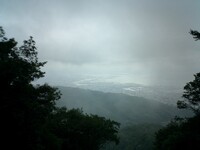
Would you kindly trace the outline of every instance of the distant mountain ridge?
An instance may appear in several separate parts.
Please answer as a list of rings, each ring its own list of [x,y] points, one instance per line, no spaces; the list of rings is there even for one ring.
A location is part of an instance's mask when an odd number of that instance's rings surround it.
[[[164,104],[160,102],[146,99],[141,97],[131,96],[125,94],[115,93],[107,93],[96,91],[71,87],[62,87],[60,86],[58,87],[62,94],[61,100],[56,104],[60,106],[65,106],[70,109],[73,108],[82,108],[84,112],[88,113],[97,114],[117,121],[125,125],[133,124],[150,123],[165,124],[169,121],[175,116],[184,116],[190,114],[186,111],[178,110],[175,106]]]
[[[121,93],[133,96],[143,97],[149,99],[176,106],[176,102],[182,98],[183,89],[183,85],[176,85],[171,86],[167,85],[147,85],[131,82],[120,82],[121,75],[90,75],[84,74],[86,75],[82,75],[72,74],[74,75],[69,75],[66,77],[66,81],[59,83],[54,83],[54,85],[73,87],[84,89],[88,89],[98,91],[116,93]]]

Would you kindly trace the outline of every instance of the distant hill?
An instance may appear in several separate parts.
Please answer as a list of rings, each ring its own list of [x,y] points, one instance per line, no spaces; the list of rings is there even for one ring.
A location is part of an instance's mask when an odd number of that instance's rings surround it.
[[[134,83],[128,83],[112,82],[113,78],[119,77],[120,79],[120,76],[111,76],[101,75],[97,76],[85,75],[77,77],[76,75],[72,75],[69,77],[67,77],[67,85],[70,87],[74,87],[84,89],[88,89],[98,91],[114,93],[121,93],[133,96],[143,97],[149,99],[161,102],[166,104],[170,104],[176,106],[176,104],[177,100],[182,99],[183,87],[179,85],[175,86],[157,85],[146,85]],[[62,85],[64,84],[66,83],[62,83]]]
[[[57,105],[61,106],[65,106],[70,109],[73,108],[82,108],[84,112],[88,113],[97,114],[117,121],[125,125],[148,123],[165,124],[169,121],[175,116],[185,116],[189,114],[189,113],[185,111],[179,110],[174,106],[169,105],[165,104],[152,100],[146,99],[141,97],[131,96],[123,94],[113,93],[106,93],[102,92],[83,89],[78,88],[66,87],[58,87],[62,94],[61,100],[58,101]]]

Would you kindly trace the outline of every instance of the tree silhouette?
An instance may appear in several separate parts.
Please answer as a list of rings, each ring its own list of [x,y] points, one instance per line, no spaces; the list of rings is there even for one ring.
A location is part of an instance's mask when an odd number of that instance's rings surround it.
[[[179,100],[177,103],[178,108],[182,109],[185,108],[191,109],[196,115],[199,115],[200,113],[200,73],[198,73],[194,75],[195,79],[192,81],[186,84],[186,86],[184,88],[184,94],[181,96],[185,99],[182,100]]]
[[[179,100],[177,103],[178,108],[183,109],[188,108],[186,109],[190,109],[197,115],[199,115],[200,113],[200,73],[197,73],[193,76],[196,78],[192,81],[187,83],[184,87],[184,92],[182,96],[184,98],[183,100]],[[191,30],[190,33],[196,41],[199,40],[200,40],[200,33],[197,31]]]
[[[198,116],[194,116],[196,117],[188,118],[189,119],[176,118],[172,121],[165,127],[159,130],[155,135],[156,139],[154,144],[155,146],[155,150],[176,150],[180,149],[183,150],[187,150],[200,149],[200,144],[199,146],[200,141],[200,137],[199,139],[200,133],[200,127],[199,129],[200,123],[200,117]]]
[[[198,73],[194,75],[195,79],[192,81],[187,83],[184,87],[183,100],[179,100],[177,103],[177,107],[180,109],[191,109],[195,114],[195,116],[188,118],[182,119],[184,118],[176,118],[170,122],[167,126],[159,130],[156,134],[155,146],[155,150],[175,150],[179,149],[186,150],[196,149],[200,149],[200,144],[199,146],[200,140],[200,127],[199,129],[200,123],[200,73]],[[191,30],[190,33],[196,41],[200,39],[200,32]]]
[[[110,142],[108,141],[114,142],[117,144],[119,143],[119,139],[117,135],[119,128],[119,123],[116,122],[96,115],[92,115],[84,114],[82,110],[78,109],[74,109],[67,111],[67,109],[65,108],[58,108],[49,120],[49,127],[55,135],[62,138],[62,149],[77,150],[81,149],[82,150],[97,150],[104,146],[105,143]]]
[[[190,30],[190,33],[196,41],[199,40],[200,40],[200,33],[198,31],[194,30]]]
[[[37,56],[35,42],[31,36],[30,39],[24,41],[23,45],[21,47],[17,47],[17,42],[13,39],[6,39],[4,31],[1,26],[0,31],[0,82],[2,87],[0,91],[1,101],[0,109],[1,121],[1,133],[3,133],[3,142],[8,150],[10,146],[15,146],[16,148],[35,149],[39,149],[40,145],[38,141],[39,141],[42,132],[42,128],[48,116],[53,110],[55,106],[55,101],[60,98],[60,93],[56,89],[51,87],[47,84],[34,86],[31,82],[44,76],[44,72],[39,69],[47,62],[39,62]]]
[[[25,40],[22,46],[18,47],[15,39],[8,39],[5,37],[5,33],[2,27],[0,27],[0,81],[1,85],[0,94],[0,98],[1,102],[0,109],[1,126],[0,130],[2,138],[1,139],[1,145],[2,149],[15,149],[38,150],[61,150],[66,148],[75,150],[75,149],[79,150],[90,149],[89,145],[94,150],[98,150],[104,144],[109,141],[113,141],[117,143],[119,139],[117,135],[119,128],[119,123],[94,115],[88,115],[78,110],[67,110],[63,108],[56,108],[56,101],[60,98],[61,94],[57,89],[52,87],[47,84],[41,85],[33,85],[32,82],[44,76],[45,73],[41,71],[41,67],[43,67],[46,62],[41,62],[38,60],[35,42],[31,36],[28,40]]]

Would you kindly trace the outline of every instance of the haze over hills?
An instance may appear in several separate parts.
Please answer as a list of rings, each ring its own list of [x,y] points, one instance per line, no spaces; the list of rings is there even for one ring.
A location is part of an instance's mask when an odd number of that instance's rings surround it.
[[[173,105],[176,106],[176,104],[177,100],[181,99],[181,96],[183,92],[183,88],[179,86],[152,86],[127,82],[121,82],[120,79],[121,76],[116,76],[118,75],[112,76],[103,75],[95,76],[89,75],[79,76],[74,75],[70,76],[66,76],[66,82],[58,83],[54,85],[59,85],[78,88],[87,89],[98,91],[113,93],[120,93],[129,95],[133,96],[142,97],[167,104]]]
[[[121,150],[131,150],[136,148],[139,150],[149,150],[153,149],[153,144],[155,136],[155,132],[159,130],[162,126],[167,124],[176,116],[180,116],[182,117],[191,115],[191,112],[186,111],[177,109],[176,104],[177,100],[181,99],[182,92],[182,88],[177,87],[157,86],[149,86],[140,84],[132,83],[127,83],[116,81],[114,76],[109,78],[100,76],[82,76],[82,78],[76,78],[76,76],[71,76],[66,83],[62,83],[63,86],[58,87],[62,94],[61,100],[56,103],[60,106],[65,106],[69,109],[76,108],[82,108],[85,113],[92,114],[96,114],[100,116],[106,117],[121,123],[121,127],[119,133],[120,139],[120,143],[116,146],[112,144],[107,145],[101,150],[108,150],[112,149]],[[68,87],[64,86],[68,84]]]
[[[154,100],[141,97],[140,96],[149,90],[150,92],[149,96],[151,99],[154,95],[156,90],[164,90],[162,89],[154,89],[146,88],[138,84],[126,84],[129,87],[131,87],[130,90],[123,90],[125,84],[110,83],[103,82],[99,83],[91,82],[89,83],[90,80],[83,80],[88,83],[84,85],[82,80],[81,82],[75,82],[77,87],[68,87],[60,86],[58,87],[62,94],[61,101],[60,99],[57,103],[58,106],[65,106],[69,109],[76,108],[82,108],[85,113],[92,114],[96,114],[116,121],[121,123],[121,127],[119,132],[120,142],[117,146],[111,143],[110,143],[100,150],[108,150],[112,149],[119,150],[131,150],[136,148],[139,150],[152,150],[155,137],[155,132],[159,130],[162,126],[167,124],[176,116],[187,116],[192,114],[187,111],[183,110],[179,110],[173,103],[169,101],[165,102],[160,99],[163,93],[157,93],[157,99]],[[166,93],[166,97],[170,97]],[[162,92],[167,93],[167,90]],[[145,96],[148,97],[147,93]]]
[[[117,121],[125,125],[133,124],[148,123],[164,124],[177,115],[182,115],[180,116],[188,115],[188,112],[180,110],[178,110],[175,106],[155,101],[140,97],[127,95],[120,93],[107,93],[103,92],[77,88],[71,87],[59,87],[60,92],[61,90],[62,95],[61,100],[57,102],[59,106],[65,106],[70,109],[73,108],[82,108],[84,112],[88,113],[97,114]]]
[[[157,131],[165,125],[166,125],[176,116],[191,116],[191,112],[185,110],[181,110],[177,109],[176,102],[180,99],[183,92],[182,87],[166,86],[151,86],[127,82],[128,83],[117,80],[121,78],[116,75],[114,76],[94,76],[88,75],[79,77],[71,75],[67,77],[65,82],[60,83],[59,85],[64,85],[58,87],[62,94],[61,100],[56,103],[60,106],[65,106],[69,109],[76,108],[82,108],[84,113],[92,114],[96,114],[116,121],[121,123],[121,127],[119,133],[120,139],[120,143],[116,146],[111,143],[105,146],[102,150],[108,150],[112,149],[119,150],[131,150],[136,148],[139,150],[152,150],[155,137],[155,132]]]
[[[178,101],[181,97],[181,94],[182,90],[178,88],[174,87],[156,86],[147,86],[139,84],[129,83],[121,83],[105,82],[101,82],[97,83],[85,81],[85,83],[77,84],[73,87],[78,87],[80,88],[93,90],[105,92],[120,93],[126,94],[128,95],[142,97],[153,100],[162,102],[163,103],[167,104],[176,105],[177,99]]]

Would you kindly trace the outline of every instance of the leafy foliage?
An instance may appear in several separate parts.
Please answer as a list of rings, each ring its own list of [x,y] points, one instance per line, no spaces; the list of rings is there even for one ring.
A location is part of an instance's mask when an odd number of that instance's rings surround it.
[[[165,127],[160,130],[156,133],[155,148],[155,150],[175,150],[179,149],[183,150],[200,149],[200,144],[199,146],[200,138],[200,127],[199,129],[200,124],[200,120],[199,116],[195,116],[195,117],[188,119],[175,119],[169,124]]]
[[[197,73],[193,76],[196,78],[192,81],[187,83],[184,88],[184,94],[181,96],[185,99],[183,100],[179,100],[177,103],[178,108],[183,109],[187,108],[192,110],[196,115],[199,115],[200,113],[200,73]],[[197,31],[191,30],[190,33],[196,41],[199,40],[200,40],[200,33]]]
[[[196,41],[199,40],[200,40],[200,33],[199,32],[194,30],[190,30],[190,33]]]
[[[41,71],[41,67],[43,67],[46,62],[39,62],[36,49],[35,42],[32,37],[24,42],[21,47],[17,47],[17,42],[13,39],[8,39],[5,37],[5,33],[2,27],[0,27],[0,81],[1,85],[0,96],[1,101],[0,110],[1,126],[0,131],[3,138],[1,141],[3,149],[13,149],[12,146],[16,149],[37,150],[61,150],[66,148],[75,150],[88,149],[90,145],[95,150],[99,149],[105,142],[112,141],[118,143],[118,138],[117,134],[119,127],[118,123],[105,118],[93,115],[89,115],[83,114],[83,112],[79,110],[74,110],[66,111],[66,109],[60,108],[56,108],[56,101],[60,98],[61,94],[57,89],[52,87],[47,84],[41,85],[33,85],[32,81],[36,80],[44,76],[45,73]]]
[[[38,61],[35,43],[32,37],[28,40],[20,47],[16,47],[17,43],[14,39],[8,39],[3,35],[5,34],[2,28],[0,28],[0,33],[1,37],[0,42],[0,82],[2,87],[0,91],[1,101],[0,112],[2,124],[2,130],[3,136],[5,141],[3,142],[7,147],[14,146],[10,143],[15,143],[17,147],[23,147],[29,149],[38,149],[39,145],[37,144],[40,137],[41,132],[43,124],[48,116],[55,107],[55,101],[60,98],[60,93],[56,89],[51,87],[46,84],[41,86],[33,86],[31,82],[44,76],[44,72],[39,69],[46,63]],[[5,143],[9,142],[9,144]]]
[[[155,132],[159,130],[162,126],[161,125],[151,124],[138,124],[134,125],[130,125],[121,129],[119,133],[120,138],[120,142],[119,145],[108,144],[103,150],[108,150],[112,149],[117,150],[131,150],[135,149],[140,150],[152,150],[154,145],[153,144],[155,137]]]
[[[156,133],[155,148],[155,150],[173,150],[180,149],[187,150],[196,149],[200,149],[200,144],[199,146],[200,138],[200,127],[199,129],[200,123],[200,73],[198,73],[194,75],[195,79],[192,81],[186,84],[184,88],[184,92],[182,96],[184,98],[183,100],[179,100],[177,103],[178,108],[183,109],[190,109],[196,114],[193,117],[185,119],[180,118],[176,118],[170,123],[165,127],[160,130]],[[200,33],[197,31],[190,30],[190,34],[194,36],[192,37],[196,40],[200,40]]]
[[[186,86],[184,88],[184,94],[181,96],[185,99],[181,101],[179,101],[177,103],[178,108],[187,108],[191,109],[194,113],[198,115],[200,112],[200,73],[198,73],[194,75],[195,79],[192,81],[186,84]]]
[[[83,114],[83,111],[79,109],[74,109],[67,111],[66,108],[58,108],[51,117],[49,125],[53,133],[59,137],[63,138],[62,143],[62,149],[66,149],[77,150],[81,148],[83,150],[89,150],[87,149],[95,150],[100,149],[106,142],[111,141],[115,142],[117,144],[119,143],[119,139],[117,135],[119,128],[119,123],[118,123],[114,121],[108,120],[103,117],[100,117],[96,115],[93,115]]]

